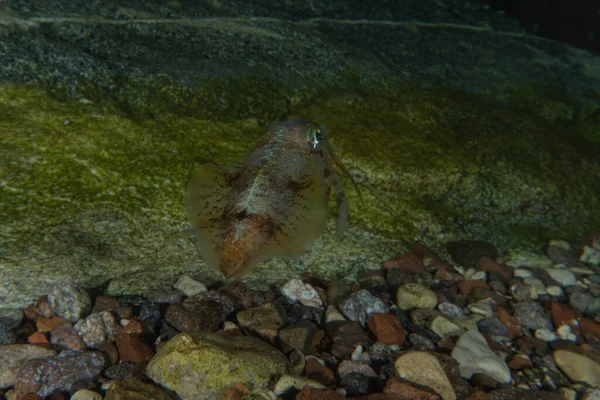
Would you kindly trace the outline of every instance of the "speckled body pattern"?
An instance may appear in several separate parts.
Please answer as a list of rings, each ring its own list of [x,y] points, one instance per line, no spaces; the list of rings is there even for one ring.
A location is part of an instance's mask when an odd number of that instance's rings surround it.
[[[256,148],[239,168],[204,164],[188,184],[188,211],[194,231],[199,239],[200,250],[205,261],[210,265],[220,269],[227,278],[244,275],[264,259],[279,256],[297,258],[305,251],[325,228],[327,223],[330,188],[334,188],[339,209],[338,236],[344,229],[348,215],[348,206],[341,182],[333,166],[332,161],[342,166],[328,144],[326,126],[314,122],[301,120],[292,120],[273,123],[258,143]]]

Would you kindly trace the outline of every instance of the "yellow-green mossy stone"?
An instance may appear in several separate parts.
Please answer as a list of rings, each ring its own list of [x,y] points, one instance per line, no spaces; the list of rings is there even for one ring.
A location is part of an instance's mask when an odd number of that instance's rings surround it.
[[[225,390],[235,383],[243,383],[252,390],[263,389],[274,383],[279,376],[288,373],[289,365],[285,356],[277,349],[257,338],[245,336],[241,337],[225,336],[203,332],[180,333],[166,343],[151,360],[147,368],[147,375],[156,382],[163,386],[173,390],[183,399],[221,399]]]

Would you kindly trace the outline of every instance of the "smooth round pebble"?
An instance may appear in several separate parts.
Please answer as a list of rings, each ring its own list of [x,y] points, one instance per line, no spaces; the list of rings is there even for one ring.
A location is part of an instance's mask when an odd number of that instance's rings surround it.
[[[563,291],[560,286],[553,285],[546,287],[546,291],[550,296],[557,297],[561,296],[563,295]]]
[[[535,330],[535,337],[546,342],[551,342],[556,340],[557,338],[555,334],[551,331],[547,329],[543,328]]]
[[[416,351],[403,354],[395,361],[395,368],[398,375],[402,378],[412,382],[432,388],[441,396],[443,400],[455,400],[456,396],[455,392],[442,366],[436,357],[426,352]]]
[[[397,304],[399,308],[406,310],[416,308],[434,308],[437,304],[437,295],[431,290],[422,285],[414,283],[408,283],[399,287],[397,291]]]
[[[576,277],[572,272],[567,269],[557,268],[550,268],[546,270],[551,277],[558,282],[564,287],[572,286],[577,281]]]
[[[579,382],[580,381],[596,387],[600,387],[600,364],[585,356],[565,350],[556,350],[553,354],[554,360],[559,368],[573,381]]]

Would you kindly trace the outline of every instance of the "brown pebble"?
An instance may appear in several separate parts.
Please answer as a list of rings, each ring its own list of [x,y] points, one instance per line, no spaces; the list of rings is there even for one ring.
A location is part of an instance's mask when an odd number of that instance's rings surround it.
[[[484,288],[489,289],[489,287],[484,280],[466,280],[458,283],[458,287],[461,293],[467,295],[475,288]]]
[[[122,362],[134,362],[136,363],[149,361],[153,356],[155,351],[144,342],[140,335],[134,334],[119,333],[116,337],[116,343],[118,350],[121,363]]]
[[[386,269],[390,269],[394,268],[406,273],[416,274],[424,272],[425,266],[420,256],[415,253],[411,251],[407,251],[401,256],[388,260],[383,263],[383,267]]]
[[[479,260],[476,265],[476,269],[480,271],[489,272],[497,272],[502,278],[505,282],[509,282],[513,275],[513,268],[507,265],[498,263],[497,261],[487,256],[482,256]]]
[[[502,324],[508,328],[508,338],[515,338],[521,335],[520,332],[520,324],[518,319],[512,315],[507,312],[504,308],[500,308],[494,312],[494,316],[498,318]]]
[[[120,319],[131,319],[133,316],[133,311],[132,307],[117,307],[115,310],[116,316]]]
[[[510,360],[507,364],[509,368],[516,370],[524,369],[528,368],[532,368],[533,366],[532,362],[527,356],[516,354]]]
[[[571,332],[578,337],[580,336],[580,323],[577,322],[577,318],[574,310],[570,307],[566,305],[553,301],[550,306],[552,319],[555,329],[559,329],[562,325],[566,325],[570,327]]]
[[[370,330],[377,339],[379,341],[388,345],[397,345],[401,346],[405,340],[405,332],[403,327],[399,320],[393,314],[378,313],[373,314],[368,322],[368,326]]]
[[[440,281],[455,281],[457,282],[464,281],[464,276],[454,270],[450,264],[444,262],[439,265],[434,275],[434,279]]]
[[[335,375],[333,371],[324,365],[323,365],[314,359],[312,358],[307,360],[305,367],[305,373],[307,378],[315,381],[327,386],[335,382]]]
[[[70,324],[65,324],[54,330],[51,334],[51,343],[55,346],[60,350],[70,349],[73,350],[78,350],[85,349],[86,346],[82,339]]]
[[[119,302],[116,298],[109,296],[98,296],[95,300],[94,305],[90,313],[93,314],[102,311],[110,311],[115,309],[120,306]]]
[[[106,357],[106,358],[110,365],[115,365],[118,361],[119,363],[119,353],[116,346],[112,343],[109,341],[104,341],[98,346],[98,350],[104,353]]]
[[[328,389],[317,389],[310,387],[305,387],[302,391],[297,394],[295,398],[297,400],[341,400],[343,399],[336,391]]]
[[[66,324],[70,324],[70,322],[63,318],[59,317],[48,318],[44,317],[39,317],[36,322],[36,326],[38,331],[46,333],[51,332],[61,326]]]
[[[28,336],[28,339],[29,343],[34,344],[48,344],[49,342],[48,338],[41,332],[36,332]]]
[[[39,317],[40,319],[41,315],[39,309],[35,306],[31,305],[24,309],[24,314],[27,320],[34,322],[36,322]]]
[[[441,400],[441,397],[432,390],[427,388],[423,388],[417,387],[407,381],[402,381],[395,377],[391,377],[388,381],[383,391],[385,393],[394,394],[398,396],[402,399],[406,398],[407,399],[432,400]]]
[[[223,395],[223,400],[241,400],[246,394],[251,393],[250,389],[245,385],[241,383],[236,383],[227,389]]]

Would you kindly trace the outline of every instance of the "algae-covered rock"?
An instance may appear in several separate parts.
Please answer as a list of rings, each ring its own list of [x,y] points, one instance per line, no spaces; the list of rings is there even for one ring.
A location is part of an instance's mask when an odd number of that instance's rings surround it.
[[[242,383],[252,390],[263,389],[274,383],[278,376],[285,374],[289,371],[288,361],[281,352],[257,338],[245,336],[241,337],[225,336],[209,333],[181,333],[166,343],[148,364],[147,373],[150,378],[161,385],[173,390],[183,399],[221,399],[224,391],[233,384]]]

